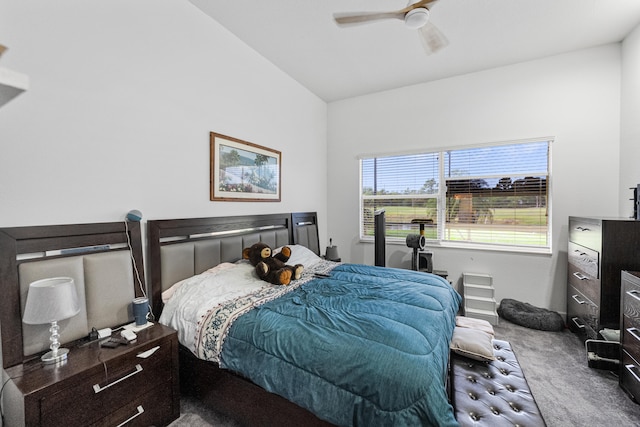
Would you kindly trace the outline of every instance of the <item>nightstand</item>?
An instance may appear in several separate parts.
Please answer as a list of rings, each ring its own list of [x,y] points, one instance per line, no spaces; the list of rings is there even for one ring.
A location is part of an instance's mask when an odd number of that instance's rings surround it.
[[[67,361],[57,365],[43,365],[37,356],[34,360],[6,369],[6,374],[12,379],[5,389],[5,417],[7,425],[46,426],[114,426],[124,424],[128,426],[165,426],[179,416],[178,340],[176,331],[157,323],[152,326],[138,332],[136,342],[112,348],[101,347],[98,342],[69,344],[64,347],[71,349]]]

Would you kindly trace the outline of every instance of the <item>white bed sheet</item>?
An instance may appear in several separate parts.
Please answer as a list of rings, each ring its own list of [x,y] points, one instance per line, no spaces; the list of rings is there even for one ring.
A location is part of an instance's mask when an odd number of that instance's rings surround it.
[[[199,332],[202,320],[215,308],[249,295],[258,293],[265,288],[275,286],[258,278],[254,268],[248,261],[242,260],[235,263],[223,263],[198,275],[188,278],[177,283],[163,293],[164,306],[159,322],[178,331],[178,338],[180,343],[197,354]],[[302,264],[305,268],[304,277],[295,282],[305,282],[309,280],[316,269],[327,262],[306,247],[298,245],[287,245],[293,250],[287,265]],[[280,252],[281,248],[277,248],[274,253]]]
[[[177,330],[179,341],[188,348],[193,349],[195,344],[199,320],[206,315],[209,309],[272,285],[257,278],[254,267],[247,262],[240,262],[227,269],[210,272],[206,272],[181,281],[173,294],[164,306],[159,322]]]

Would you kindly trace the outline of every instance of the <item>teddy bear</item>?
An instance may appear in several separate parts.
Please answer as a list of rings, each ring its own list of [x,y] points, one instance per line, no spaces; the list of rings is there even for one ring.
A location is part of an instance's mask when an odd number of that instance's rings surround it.
[[[291,250],[288,246],[284,246],[280,252],[272,257],[272,249],[266,244],[262,242],[258,242],[250,247],[242,250],[243,259],[247,259],[254,267],[259,278],[267,282],[278,285],[288,285],[292,279],[299,279],[304,269],[303,265],[297,264],[293,266],[286,264],[291,255]]]

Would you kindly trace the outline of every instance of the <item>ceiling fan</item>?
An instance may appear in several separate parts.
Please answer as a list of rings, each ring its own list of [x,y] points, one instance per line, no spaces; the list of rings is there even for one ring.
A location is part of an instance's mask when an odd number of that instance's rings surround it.
[[[426,52],[430,54],[435,52],[447,46],[448,42],[446,38],[435,25],[430,22],[430,10],[438,0],[420,0],[416,2],[411,2],[404,8],[399,10],[386,12],[364,12],[338,13],[334,14],[334,19],[339,26],[349,26],[367,23],[373,21],[389,19],[398,19],[403,20],[408,28],[418,30]]]

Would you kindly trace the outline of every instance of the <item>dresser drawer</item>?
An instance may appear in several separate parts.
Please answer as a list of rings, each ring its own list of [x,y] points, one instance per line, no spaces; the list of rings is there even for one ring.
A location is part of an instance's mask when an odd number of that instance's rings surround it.
[[[141,396],[135,397],[123,407],[115,409],[108,415],[94,424],[91,424],[92,427],[112,427],[124,425],[128,427],[132,427],[136,426],[145,427],[153,425],[161,425],[164,420],[171,419],[172,409],[172,384],[170,382],[157,384],[153,390]]]
[[[569,284],[567,297],[568,315],[568,323],[571,330],[582,335],[586,338],[597,339],[597,332],[599,329],[599,307],[583,294],[574,287]]]
[[[623,286],[622,291],[623,307],[623,314],[640,329],[640,287],[633,284],[626,280],[622,281]]]
[[[625,315],[622,331],[623,336],[622,337],[624,349],[636,357],[640,358],[640,325],[635,326],[628,321],[629,320]]]
[[[600,279],[595,278],[573,263],[568,263],[568,281],[570,285],[583,294],[599,307],[601,304],[601,283]]]
[[[599,251],[601,247],[602,237],[602,227],[600,222],[594,220],[590,221],[586,219],[576,218],[570,218],[569,223],[569,241],[594,250]]]
[[[622,297],[622,312],[623,310],[622,322],[623,346],[630,354],[637,358],[640,358],[640,286],[631,283],[623,274],[621,299]]]
[[[159,344],[159,349],[148,358],[140,358],[136,355],[155,347],[154,343],[142,347],[134,352],[130,352],[120,357],[109,360],[95,369],[88,371],[80,378],[74,379],[74,385],[41,399],[41,421],[43,426],[84,426],[92,423],[110,414],[115,408],[119,408],[130,403],[133,396],[141,396],[150,391],[154,385],[171,380],[172,347],[170,341],[164,341]],[[71,420],[64,408],[74,408],[74,415]],[[107,353],[110,349],[103,349]]]
[[[577,244],[569,242],[568,247],[568,262],[576,267],[575,268],[579,269],[582,274],[590,277],[596,279],[600,278],[599,269],[599,252]]]
[[[632,357],[626,351],[622,351],[622,364],[620,372],[620,385],[636,400],[640,400],[640,364]]]

